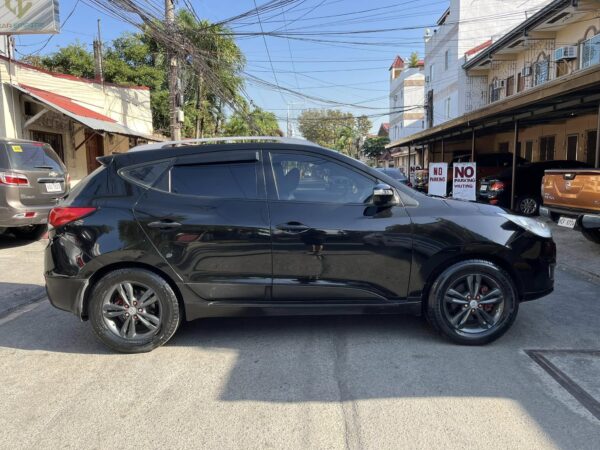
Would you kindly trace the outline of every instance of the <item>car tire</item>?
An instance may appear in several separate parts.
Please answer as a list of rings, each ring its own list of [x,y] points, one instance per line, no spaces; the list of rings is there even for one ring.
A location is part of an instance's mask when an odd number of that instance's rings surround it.
[[[164,344],[173,336],[179,325],[182,315],[177,297],[168,282],[156,273],[140,268],[120,269],[108,273],[95,284],[91,292],[88,313],[93,331],[100,341],[113,350],[123,353],[137,353],[148,352]],[[146,293],[150,297],[144,300]]]
[[[504,270],[489,261],[472,259],[457,263],[444,270],[437,278],[429,291],[426,307],[427,320],[437,331],[453,342],[464,345],[484,345],[501,337],[513,324],[518,312],[519,301],[513,280]],[[498,302],[491,302],[499,298]]]
[[[539,199],[533,196],[522,196],[517,199],[515,206],[516,212],[524,216],[535,216],[539,214],[540,203]]]
[[[14,227],[10,229],[10,232],[14,234],[17,238],[36,241],[42,238],[47,231],[48,230],[47,225],[43,224],[38,225],[33,225],[21,227]]]
[[[600,244],[600,229],[596,228],[597,229],[586,229],[582,228],[581,231],[584,237],[589,240],[595,243]]]

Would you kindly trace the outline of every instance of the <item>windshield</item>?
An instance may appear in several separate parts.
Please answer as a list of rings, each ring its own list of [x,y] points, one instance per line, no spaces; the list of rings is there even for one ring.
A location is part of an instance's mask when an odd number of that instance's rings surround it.
[[[58,157],[51,147],[45,144],[37,143],[13,143],[6,146],[12,168],[22,170],[52,170],[59,171],[60,173],[64,172],[63,165]]]

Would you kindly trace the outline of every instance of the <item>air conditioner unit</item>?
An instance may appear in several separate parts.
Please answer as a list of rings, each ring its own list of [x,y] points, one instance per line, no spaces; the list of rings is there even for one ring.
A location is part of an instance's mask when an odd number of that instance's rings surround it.
[[[505,80],[494,80],[492,85],[493,89],[497,89],[502,88],[505,86]]]
[[[527,77],[532,75],[532,68],[531,66],[527,66],[523,68],[521,74],[523,77]]]
[[[499,82],[499,86],[500,88],[504,88],[505,86],[506,80],[500,80]]]
[[[554,56],[555,61],[559,61],[564,60],[573,59],[577,58],[578,49],[577,46],[566,46],[555,49]]]

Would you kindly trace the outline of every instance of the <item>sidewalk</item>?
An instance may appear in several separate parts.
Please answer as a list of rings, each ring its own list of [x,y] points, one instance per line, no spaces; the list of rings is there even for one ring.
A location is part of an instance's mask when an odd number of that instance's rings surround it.
[[[43,271],[43,250],[47,244],[47,240],[42,240],[35,242],[20,240],[8,235],[0,235],[0,317],[18,307],[39,299],[45,295]]]

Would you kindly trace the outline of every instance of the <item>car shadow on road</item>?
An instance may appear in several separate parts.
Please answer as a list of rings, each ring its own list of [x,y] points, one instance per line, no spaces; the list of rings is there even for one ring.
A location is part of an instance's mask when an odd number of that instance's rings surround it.
[[[415,408],[415,414],[424,414],[419,405],[427,405],[434,417],[444,410],[456,415],[463,407],[489,418],[489,404],[499,407],[499,420],[514,421],[508,414],[524,411],[543,431],[558,447],[583,448],[598,425],[572,412],[553,395],[523,350],[543,341],[550,345],[566,341],[560,321],[555,329],[535,331],[541,309],[549,307],[540,302],[526,307],[509,333],[499,340],[485,347],[457,346],[441,338],[420,318],[402,315],[360,316],[321,316],[224,318],[204,319],[184,324],[166,346],[146,355],[116,355],[95,339],[89,324],[43,303],[31,311],[0,326],[0,348],[54,353],[60,362],[64,359],[60,354],[78,354],[83,365],[85,356],[108,358],[107,363],[121,363],[131,368],[139,362],[150,363],[159,374],[179,374],[180,378],[171,380],[175,385],[188,383],[190,378],[201,377],[201,383],[219,386],[215,400],[227,402],[303,403],[359,405],[341,408],[350,426],[359,428],[361,420],[379,420],[384,426],[397,427],[398,418],[385,416],[366,401],[372,399],[396,399],[404,417],[411,416],[407,409]],[[432,404],[424,401],[432,397],[439,399]],[[573,435],[567,432],[568,428],[579,430]],[[189,391],[192,398],[198,393]]]
[[[4,232],[6,233],[0,234],[0,250],[21,247],[28,245],[37,241],[19,238],[11,234]]]

